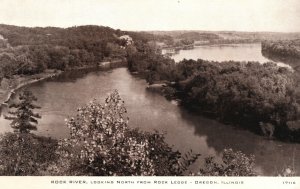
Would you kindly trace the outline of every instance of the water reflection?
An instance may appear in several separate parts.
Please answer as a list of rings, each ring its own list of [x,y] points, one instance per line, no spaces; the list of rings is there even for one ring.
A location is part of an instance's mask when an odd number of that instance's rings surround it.
[[[188,121],[190,126],[195,127],[195,135],[202,136],[206,136],[207,138],[206,142],[208,147],[215,149],[218,154],[225,148],[230,148],[241,151],[246,154],[254,154],[256,158],[256,170],[260,172],[265,175],[276,175],[289,166],[293,167],[297,170],[300,170],[300,164],[299,160],[300,152],[300,144],[291,144],[278,141],[273,141],[257,135],[245,130],[236,128],[232,126],[228,125],[223,125],[215,121],[209,119],[201,118],[201,122],[199,122],[199,118],[192,113],[182,109],[181,114],[182,118]]]

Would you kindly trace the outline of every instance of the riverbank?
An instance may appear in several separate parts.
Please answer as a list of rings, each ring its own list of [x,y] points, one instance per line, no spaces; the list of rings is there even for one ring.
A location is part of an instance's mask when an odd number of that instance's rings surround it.
[[[20,76],[22,75],[16,75],[9,79],[4,78],[1,83],[0,90],[0,104],[2,105],[6,105],[8,101],[9,101],[11,97],[15,92],[15,91],[20,89],[24,87],[37,82],[42,81],[49,78],[55,77],[62,73],[62,71],[58,70],[46,70],[45,72],[37,74],[31,75],[26,75]]]
[[[1,106],[6,105],[16,91],[20,89],[35,83],[51,78],[56,77],[63,73],[64,72],[69,71],[80,70],[95,69],[99,69],[104,70],[125,66],[127,66],[127,60],[125,59],[114,59],[109,61],[101,62],[95,66],[76,67],[74,68],[66,69],[65,71],[57,70],[51,70],[49,69],[42,73],[31,75],[16,75],[9,79],[4,78],[1,83],[0,88],[0,104]]]
[[[127,67],[128,65],[127,59],[125,58],[110,58],[107,60],[99,63],[98,66],[101,69],[109,69],[125,66]]]

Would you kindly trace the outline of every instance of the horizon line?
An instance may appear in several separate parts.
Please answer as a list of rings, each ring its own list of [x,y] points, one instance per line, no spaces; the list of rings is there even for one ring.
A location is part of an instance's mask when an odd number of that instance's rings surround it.
[[[62,27],[64,26],[49,26],[51,25],[45,26],[31,26],[10,24],[0,23],[0,25],[14,26],[18,27],[35,28],[58,28],[65,29],[74,27],[91,26],[107,27],[111,28],[115,30],[129,31],[134,32],[174,32],[187,31],[206,32],[232,32],[251,33],[300,33],[300,31],[280,31],[260,30],[233,30],[227,29],[221,30],[217,30],[211,29],[213,30],[203,29],[172,29],[168,30],[164,29],[153,29],[149,30],[141,29],[131,29],[133,30],[126,29],[116,28],[109,26],[93,24],[89,24],[77,25]]]

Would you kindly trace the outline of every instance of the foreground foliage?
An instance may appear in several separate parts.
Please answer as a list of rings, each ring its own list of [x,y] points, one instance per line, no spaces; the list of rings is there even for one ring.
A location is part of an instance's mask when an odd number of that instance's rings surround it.
[[[57,157],[55,153],[57,146],[57,141],[50,138],[43,137],[28,133],[8,133],[0,137],[0,175],[11,176],[39,175],[46,170],[49,165],[54,161],[56,161]]]
[[[254,176],[257,174],[253,171],[254,165],[254,159],[255,159],[253,155],[249,156],[249,157],[239,151],[235,152],[231,149],[225,149],[223,152],[222,162],[218,163],[216,162],[214,157],[211,157],[205,158],[205,164],[204,168],[200,169],[199,173],[197,174],[200,176]]]
[[[189,153],[187,159],[181,158],[181,153],[172,151],[172,148],[165,143],[163,135],[157,133],[151,133],[143,132],[129,128],[124,103],[116,90],[105,100],[104,106],[94,101],[93,101],[85,107],[78,109],[77,117],[67,120],[67,124],[70,129],[71,137],[60,142],[57,151],[60,157],[59,163],[51,168],[52,174],[65,175],[99,175],[103,176],[108,175],[182,175],[189,165],[193,163],[199,155],[195,154]]]

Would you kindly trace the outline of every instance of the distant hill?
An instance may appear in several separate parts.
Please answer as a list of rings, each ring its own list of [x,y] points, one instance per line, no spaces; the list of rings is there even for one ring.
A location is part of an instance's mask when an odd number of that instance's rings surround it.
[[[28,27],[21,27],[9,25],[5,25],[1,24],[0,27],[0,33],[4,38],[8,39],[8,41],[12,46],[25,45],[53,44],[60,45],[67,45],[65,44],[68,40],[70,42],[75,40],[82,40],[84,37],[84,40],[112,40],[115,38],[113,35],[116,31],[111,28],[107,27],[99,26],[84,26],[65,28],[67,29],[52,27],[45,27],[47,28],[36,27],[32,28]]]
[[[300,39],[300,32],[296,33],[291,33],[269,32],[250,32],[228,31],[212,31],[190,30],[177,30],[175,31],[148,31],[149,33],[157,35],[167,35],[172,37],[176,39],[177,38],[181,38],[185,37],[190,38],[194,38],[196,39],[201,38],[201,39],[205,38],[209,40],[215,39],[226,40],[239,40],[244,39],[261,41],[266,40],[287,40]]]
[[[187,32],[182,34],[181,34],[177,36],[177,38],[184,39],[192,40],[196,41],[205,40],[215,40],[220,39],[220,36],[216,34],[212,33],[207,33],[191,32]]]

